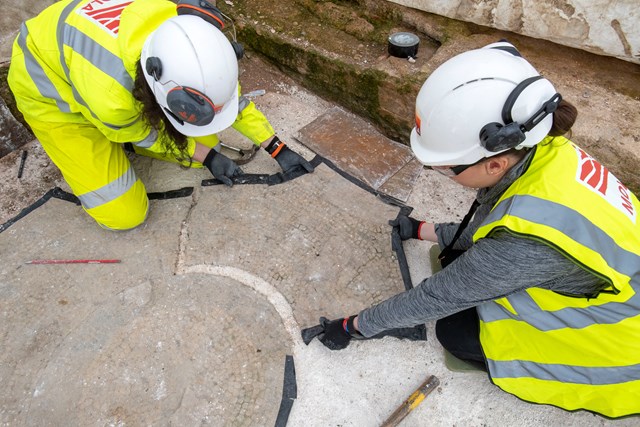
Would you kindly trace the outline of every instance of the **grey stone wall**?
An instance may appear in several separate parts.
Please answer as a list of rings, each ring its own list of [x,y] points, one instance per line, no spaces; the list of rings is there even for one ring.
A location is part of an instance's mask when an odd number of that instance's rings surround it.
[[[640,64],[640,2],[636,0],[490,0],[483,1],[471,0],[388,0],[388,1],[416,9],[456,19],[549,41],[598,54],[610,56]]]

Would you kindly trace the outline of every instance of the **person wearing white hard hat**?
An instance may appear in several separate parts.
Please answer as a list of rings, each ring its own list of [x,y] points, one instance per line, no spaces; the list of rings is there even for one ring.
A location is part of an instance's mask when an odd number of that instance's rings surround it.
[[[425,165],[464,186],[479,189],[471,210],[461,223],[431,223],[403,215],[391,221],[403,240],[414,238],[439,243],[441,269],[410,290],[351,316],[330,321],[321,317],[320,341],[331,350],[346,348],[352,338],[366,339],[389,329],[412,326],[435,320],[436,336],[444,348],[454,356],[487,371],[491,381],[500,388],[530,402],[554,405],[567,410],[583,409],[614,418],[640,413],[640,201],[605,167],[566,137],[577,117],[577,110],[506,41],[459,54],[441,65],[427,78],[416,99],[416,125],[411,134],[411,147],[416,157]]]
[[[219,152],[217,133],[232,126],[257,145],[266,149],[286,173],[302,168],[308,173],[314,170],[309,163],[279,140],[269,122],[250,100],[241,95],[238,80],[238,59],[241,55],[241,46],[222,32],[226,18],[214,5],[204,0],[180,0],[177,4],[166,0],[62,0],[51,5],[37,16],[23,23],[14,45],[8,80],[18,108],[49,156],[58,167],[84,209],[103,228],[118,230],[130,229],[144,222],[148,212],[148,199],[144,185],[136,176],[123,148],[129,147],[140,154],[193,167],[207,167],[217,179],[230,186],[233,178],[243,172],[233,161]]]

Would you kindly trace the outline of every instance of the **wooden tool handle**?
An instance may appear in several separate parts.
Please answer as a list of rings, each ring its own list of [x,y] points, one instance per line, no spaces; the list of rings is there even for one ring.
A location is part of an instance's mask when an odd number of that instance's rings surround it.
[[[437,377],[431,375],[407,398],[381,426],[382,427],[395,427],[416,407],[439,385],[439,381]]]

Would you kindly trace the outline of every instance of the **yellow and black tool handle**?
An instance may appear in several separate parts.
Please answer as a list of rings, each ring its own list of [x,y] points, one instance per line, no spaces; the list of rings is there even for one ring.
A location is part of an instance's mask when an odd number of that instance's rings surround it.
[[[395,427],[433,391],[439,385],[439,381],[437,377],[431,375],[407,398],[381,426],[382,427]]]

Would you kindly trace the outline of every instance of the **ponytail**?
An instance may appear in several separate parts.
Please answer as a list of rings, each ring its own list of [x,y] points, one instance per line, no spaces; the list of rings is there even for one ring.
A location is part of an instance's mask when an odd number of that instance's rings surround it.
[[[569,102],[563,99],[560,102],[557,109],[553,114],[553,124],[548,134],[551,136],[559,136],[564,135],[571,131],[571,129],[576,120],[578,113],[576,107]]]

